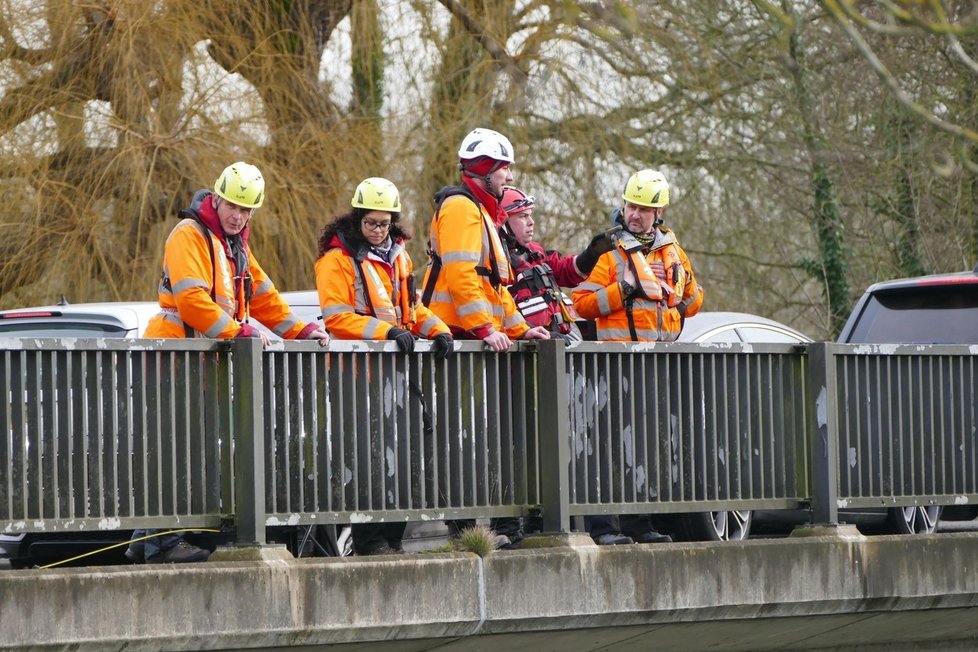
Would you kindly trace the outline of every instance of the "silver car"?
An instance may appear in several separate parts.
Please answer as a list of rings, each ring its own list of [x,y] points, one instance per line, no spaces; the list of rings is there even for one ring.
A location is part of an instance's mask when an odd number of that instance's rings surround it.
[[[684,328],[677,341],[689,343],[770,343],[799,344],[811,342],[811,338],[797,330],[779,322],[756,315],[737,312],[702,312],[685,320]],[[735,541],[747,539],[751,531],[753,515],[750,510],[738,511],[723,511],[681,514],[673,517],[665,517],[664,529],[670,529],[681,538],[687,540],[718,541]]]

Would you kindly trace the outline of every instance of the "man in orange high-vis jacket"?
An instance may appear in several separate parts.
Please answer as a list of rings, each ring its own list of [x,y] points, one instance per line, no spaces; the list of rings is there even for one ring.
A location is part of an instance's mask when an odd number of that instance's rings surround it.
[[[673,232],[662,224],[662,215],[669,202],[668,185],[662,174],[652,170],[641,170],[630,177],[623,195],[625,208],[616,210],[614,220],[625,228],[617,238],[617,247],[602,255],[586,280],[573,291],[572,296],[575,308],[584,319],[595,319],[597,339],[604,341],[673,341],[679,337],[684,318],[698,313],[703,301],[703,290],[698,284],[688,258]]]
[[[270,338],[248,321],[253,317],[279,336],[288,339],[317,339],[322,346],[329,343],[329,334],[316,323],[305,324],[296,317],[257,262],[248,244],[250,218],[265,199],[265,182],[257,167],[238,161],[227,167],[216,180],[213,193],[198,190],[191,207],[180,212],[182,219],[173,229],[165,243],[163,272],[159,287],[160,313],[151,320],[144,335],[148,338],[206,337],[211,338],[259,337],[266,346]],[[157,531],[137,529],[126,555],[131,561],[151,563],[181,563],[207,560],[208,551],[187,543],[179,533],[153,536]]]
[[[248,243],[251,217],[264,200],[264,180],[258,168],[242,161],[227,167],[215,183],[214,192],[198,191],[192,208],[181,211],[182,219],[170,234],[165,245],[163,272],[159,287],[160,312],[149,324],[145,337],[206,337],[210,338],[259,337],[268,340],[248,320],[253,317],[283,339],[317,339],[328,342],[328,333],[316,324],[305,324],[294,315],[255,258]]]
[[[607,341],[673,341],[678,338],[685,318],[698,313],[703,301],[703,291],[697,282],[691,264],[673,232],[662,225],[662,216],[669,203],[669,186],[661,172],[646,169],[637,172],[629,178],[622,196],[625,205],[613,212],[613,221],[623,227],[614,249],[602,255],[586,280],[572,292],[574,307],[583,318],[595,320],[597,339]],[[669,542],[672,538],[656,531],[648,515],[626,515],[619,519],[613,516],[585,517],[590,536],[600,545]]]
[[[501,204],[504,188],[514,180],[509,166],[515,162],[513,148],[508,138],[491,129],[475,128],[463,138],[458,153],[462,184],[441,189],[435,196],[437,207],[431,223],[429,239],[429,261],[424,280],[422,302],[447,324],[457,339],[482,340],[494,352],[507,352],[513,339],[551,339],[548,330],[542,326],[529,326],[519,311],[507,287],[516,279],[508,263],[507,250],[500,240],[497,228],[508,218]],[[514,546],[523,535],[518,518],[491,519],[490,526],[496,533],[499,546]],[[453,535],[474,524],[473,520],[457,520],[446,522]]]

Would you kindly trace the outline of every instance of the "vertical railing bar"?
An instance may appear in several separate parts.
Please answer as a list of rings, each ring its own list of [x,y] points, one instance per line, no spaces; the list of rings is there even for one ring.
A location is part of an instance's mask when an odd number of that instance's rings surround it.
[[[22,484],[21,492],[24,512],[28,518],[40,518],[40,505],[37,498],[42,488],[34,490],[31,483],[32,456],[29,450],[38,448],[36,439],[33,435],[36,431],[35,401],[31,395],[30,378],[31,368],[35,366],[37,352],[31,351],[24,351],[20,357],[21,363],[19,369],[16,391],[21,425],[21,431],[20,442],[16,444],[20,463],[19,473]]]
[[[733,355],[729,358],[734,370],[727,376],[734,379],[733,387],[726,393],[730,398],[728,402],[728,409],[731,416],[729,422],[732,426],[732,433],[735,437],[737,454],[736,458],[737,462],[736,491],[737,496],[744,495],[745,481],[750,482],[750,451],[749,440],[745,448],[743,416],[744,408],[743,404],[742,387],[743,364],[740,355]]]
[[[832,344],[823,342],[809,344],[810,368],[810,403],[814,405],[815,429],[812,442],[813,508],[813,523],[838,523],[838,407],[836,358]]]
[[[44,518],[46,514],[44,508],[45,483],[42,474],[38,472],[43,466],[43,435],[44,429],[40,369],[44,354],[44,351],[30,351],[28,360],[31,362],[24,367],[25,382],[24,389],[27,403],[25,407],[25,420],[30,428],[26,431],[32,454],[24,454],[24,464],[23,477],[32,481],[32,487],[27,497],[28,501],[27,512],[37,518]],[[35,478],[40,481],[34,482]]]
[[[723,487],[723,497],[730,499],[734,494],[731,489],[731,472],[730,467],[732,462],[729,447],[729,438],[727,428],[721,428],[719,415],[726,413],[721,409],[720,404],[725,401],[726,395],[724,389],[727,384],[726,379],[726,356],[712,352],[705,359],[704,373],[710,378],[711,384],[708,420],[704,420],[704,428],[710,430],[713,434],[715,449],[713,453],[716,460],[716,470],[714,481],[718,487]]]
[[[158,359],[158,355],[151,356],[146,350],[140,350],[132,359],[133,372],[134,384],[133,397],[136,403],[141,409],[132,410],[131,418],[132,424],[130,440],[131,455],[128,459],[131,482],[133,488],[130,497],[130,511],[132,516],[144,516],[147,510],[146,485],[147,472],[146,437],[150,405],[149,395],[152,384],[147,370],[150,359]]]
[[[11,428],[4,428],[0,435],[0,468],[5,468],[9,470],[0,476],[0,521],[17,519],[23,515],[15,506],[14,477],[15,479],[13,452],[15,445],[16,422],[13,417],[13,408],[12,401],[0,400],[0,423],[11,424]],[[0,350],[0,397],[13,396],[10,381],[11,356],[12,352],[8,350]]]
[[[236,544],[244,546],[259,546],[265,543],[266,494],[262,469],[265,465],[264,429],[262,404],[263,359],[261,341],[256,338],[238,338],[230,342],[230,356],[232,360],[234,392],[233,418],[235,438],[233,455],[235,471]]]
[[[538,388],[539,408],[537,412],[538,426],[544,450],[548,451],[548,462],[541,465],[541,503],[544,532],[566,532],[570,530],[569,506],[569,491],[570,479],[568,475],[572,448],[570,441],[567,415],[569,411],[567,383],[560,380],[568,377],[568,365],[563,342],[558,339],[539,343],[537,353],[539,378],[555,379],[555,382],[540,382]]]

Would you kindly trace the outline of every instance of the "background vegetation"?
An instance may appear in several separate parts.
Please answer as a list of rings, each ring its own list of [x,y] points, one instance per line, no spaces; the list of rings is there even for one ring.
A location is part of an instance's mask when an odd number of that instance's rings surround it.
[[[195,189],[211,185],[223,166],[240,158],[260,166],[268,182],[268,200],[254,217],[253,247],[280,289],[311,288],[318,232],[331,215],[344,209],[358,180],[369,175],[389,176],[403,192],[416,266],[422,268],[433,191],[456,180],[457,143],[470,128],[483,125],[505,132],[517,147],[516,183],[538,198],[538,233],[545,245],[574,252],[606,224],[628,174],[642,166],[663,169],[674,188],[666,222],[677,230],[707,291],[707,309],[742,309],[782,320],[816,337],[833,337],[866,284],[885,278],[973,268],[978,259],[976,161],[976,3],[928,1],[700,0],[647,1],[495,0],[0,0],[0,308],[58,301],[155,299],[164,239]]]

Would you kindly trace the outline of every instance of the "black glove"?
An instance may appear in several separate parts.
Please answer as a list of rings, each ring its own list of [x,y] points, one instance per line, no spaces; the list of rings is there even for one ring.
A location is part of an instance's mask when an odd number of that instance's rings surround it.
[[[395,341],[400,350],[405,353],[413,352],[415,343],[415,340],[413,336],[408,330],[395,327],[389,330],[386,339]]]
[[[441,360],[445,359],[454,352],[453,345],[453,339],[451,335],[447,333],[441,333],[434,336],[432,348],[435,358]]]
[[[575,264],[582,275],[588,276],[593,269],[602,254],[612,250],[615,246],[613,240],[605,233],[601,233],[593,238],[589,244],[575,259]]]

